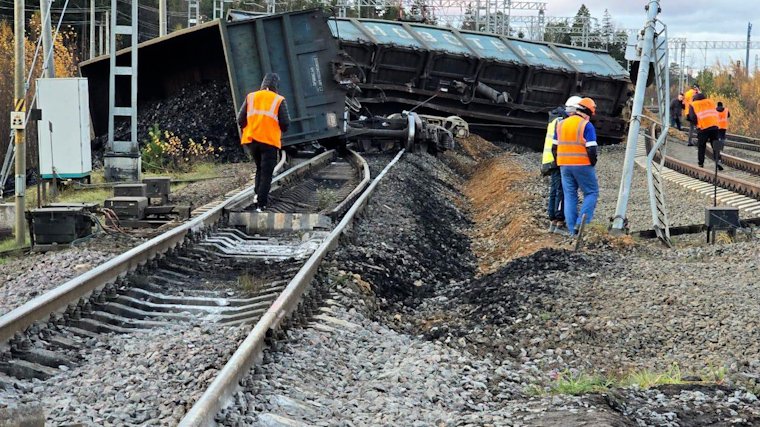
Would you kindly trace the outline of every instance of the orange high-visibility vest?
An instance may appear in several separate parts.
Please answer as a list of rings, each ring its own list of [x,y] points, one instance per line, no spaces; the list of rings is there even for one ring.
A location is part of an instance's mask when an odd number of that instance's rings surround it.
[[[702,130],[718,126],[718,119],[717,104],[714,100],[708,99],[704,99],[690,103],[697,117],[697,127]]]
[[[579,116],[571,116],[557,123],[557,166],[582,166],[591,165],[586,149],[586,141],[583,135],[586,125],[588,121]]]
[[[693,98],[694,93],[694,89],[691,89],[684,93],[684,115],[688,115],[689,111],[689,107]]]
[[[718,111],[718,125],[719,129],[722,129],[727,130],[728,126],[728,116],[729,112],[726,108],[722,111]]]
[[[247,94],[247,124],[242,133],[241,144],[245,145],[255,141],[281,148],[281,133],[278,116],[279,107],[284,98],[276,93],[268,90],[261,90]]]

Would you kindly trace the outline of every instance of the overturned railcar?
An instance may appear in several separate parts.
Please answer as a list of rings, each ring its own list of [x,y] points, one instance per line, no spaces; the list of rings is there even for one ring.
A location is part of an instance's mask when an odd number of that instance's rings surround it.
[[[542,142],[540,134],[546,125],[547,112],[563,103],[569,96],[577,94],[594,98],[598,107],[594,121],[601,141],[618,143],[626,131],[626,105],[632,93],[632,87],[627,71],[605,52],[511,38],[490,34],[436,27],[422,24],[360,19],[332,19],[329,23],[334,35],[339,39],[345,52],[343,78],[352,73],[362,91],[357,99],[376,113],[391,112],[425,103],[420,109],[438,114],[453,114],[465,118],[474,132],[500,133],[513,142],[538,148]]]
[[[574,93],[593,97],[599,105],[594,119],[601,142],[618,142],[625,133],[624,109],[632,90],[626,71],[604,52],[506,38],[494,35],[399,22],[361,19],[334,19],[315,9],[264,16],[232,11],[226,21],[216,21],[177,32],[139,45],[138,78],[138,102],[168,98],[190,84],[213,80],[229,83],[233,104],[239,106],[247,92],[257,89],[264,73],[272,71],[283,77],[281,92],[287,97],[294,125],[283,137],[283,146],[335,139],[350,133],[349,122],[360,115],[394,113],[415,108],[417,112],[441,116],[458,115],[470,122],[472,131],[539,149],[548,112]],[[107,129],[109,60],[104,56],[80,64],[81,74],[89,79],[93,126],[96,133],[101,136]],[[117,66],[129,58],[126,49],[117,53]],[[207,120],[219,120],[210,110]]]

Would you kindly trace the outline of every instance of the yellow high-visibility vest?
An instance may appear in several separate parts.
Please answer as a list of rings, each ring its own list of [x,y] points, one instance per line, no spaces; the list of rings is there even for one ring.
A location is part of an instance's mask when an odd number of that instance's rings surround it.
[[[555,131],[557,123],[561,118],[557,117],[548,124],[543,151],[542,165],[544,169],[548,167],[545,165],[551,165],[554,161],[554,157],[552,153],[552,149]]]

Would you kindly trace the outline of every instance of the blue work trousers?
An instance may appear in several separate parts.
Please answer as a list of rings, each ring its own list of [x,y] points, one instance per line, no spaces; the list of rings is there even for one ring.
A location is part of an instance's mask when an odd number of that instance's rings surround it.
[[[561,166],[561,179],[564,192],[564,202],[565,220],[570,231],[574,234],[576,228],[579,228],[582,216],[586,213],[586,223],[589,223],[593,218],[599,191],[595,168],[592,166]],[[580,212],[578,214],[578,188],[582,191],[584,196]]]
[[[548,217],[550,221],[564,221],[565,217],[563,209],[564,205],[564,200],[561,173],[558,166],[550,171],[551,180],[547,211]]]

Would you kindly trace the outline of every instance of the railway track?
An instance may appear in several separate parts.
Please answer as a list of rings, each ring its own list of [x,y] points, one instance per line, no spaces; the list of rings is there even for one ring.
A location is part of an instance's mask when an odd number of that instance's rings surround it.
[[[748,173],[746,175],[734,176],[730,173],[722,172],[718,174],[717,181],[718,186],[724,189],[752,198],[760,200],[760,163],[755,162],[735,156],[722,153],[722,156],[724,164],[738,171],[742,171]],[[680,173],[710,184],[715,183],[715,177],[714,170],[710,167],[703,168],[675,157],[666,155],[665,162],[665,166]],[[707,158],[713,155],[712,150],[708,145],[707,150]],[[647,152],[652,147],[647,139]]]
[[[727,138],[725,143],[726,147],[736,148],[756,152],[760,152],[760,139],[756,138],[748,137],[741,135],[731,134],[727,134]],[[688,134],[688,130],[685,131],[681,130],[686,138]]]
[[[0,339],[4,346],[0,369],[4,374],[19,379],[49,381],[83,361],[82,354],[104,334],[133,334],[138,341],[142,333],[170,326],[202,323],[215,325],[221,333],[229,333],[227,327],[256,324],[205,393],[183,420],[181,425],[209,425],[241,378],[261,355],[267,337],[276,337],[293,315],[300,319],[318,304],[324,292],[310,286],[324,256],[334,248],[379,181],[404,152],[399,153],[371,183],[367,161],[352,151],[342,157],[330,150],[279,175],[273,181],[271,212],[262,214],[250,211],[254,189],[248,188],[219,204],[205,209],[195,218],[28,302],[0,318]]]

